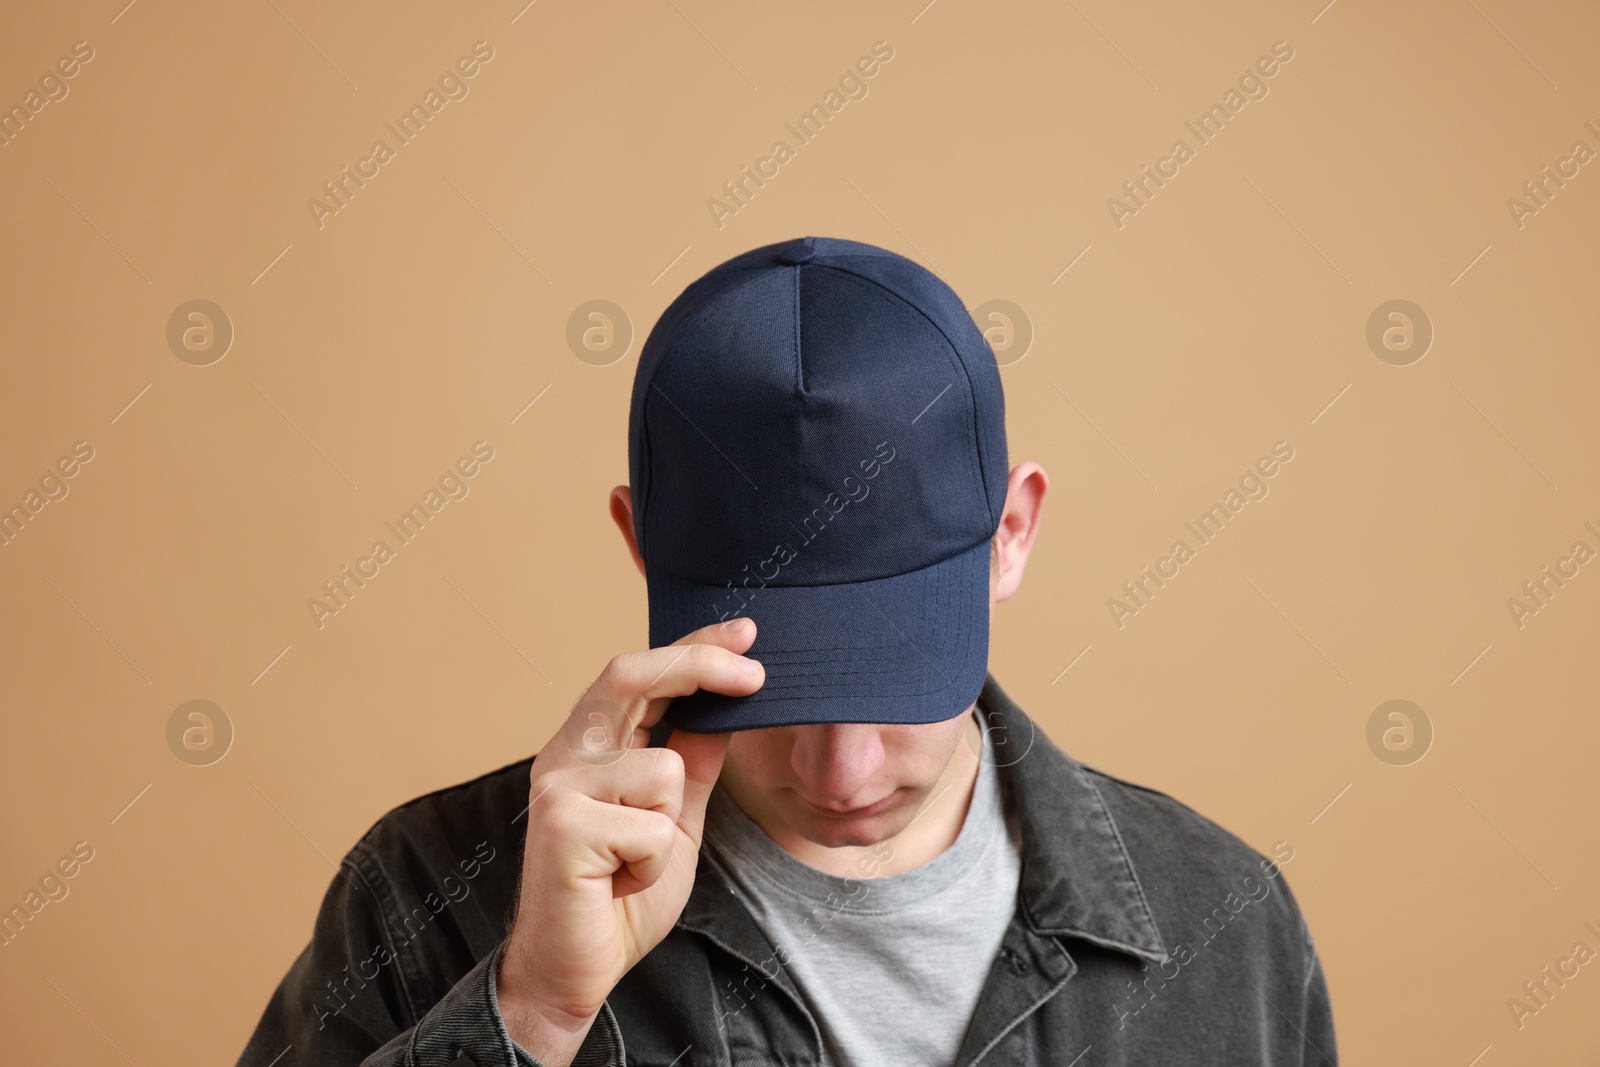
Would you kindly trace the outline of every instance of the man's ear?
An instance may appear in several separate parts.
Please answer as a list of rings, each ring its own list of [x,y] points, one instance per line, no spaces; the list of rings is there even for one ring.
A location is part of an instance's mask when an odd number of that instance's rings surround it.
[[[1024,569],[1042,521],[1043,504],[1049,485],[1048,477],[1043,467],[1032,461],[1025,461],[1012,470],[1009,477],[1007,497],[995,539],[999,546],[998,580],[994,596],[995,603],[1012,597],[1020,585]]]
[[[611,491],[609,502],[610,514],[621,532],[641,576],[646,575],[645,564],[637,548],[632,516],[631,488],[627,485],[619,485]]]

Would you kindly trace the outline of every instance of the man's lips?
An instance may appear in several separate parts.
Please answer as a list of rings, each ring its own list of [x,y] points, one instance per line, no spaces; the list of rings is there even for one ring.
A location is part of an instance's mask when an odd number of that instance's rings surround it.
[[[800,794],[800,798],[813,810],[825,816],[842,819],[866,817],[878,813],[887,807],[894,797],[892,792],[879,800],[867,805],[846,809],[818,804]]]

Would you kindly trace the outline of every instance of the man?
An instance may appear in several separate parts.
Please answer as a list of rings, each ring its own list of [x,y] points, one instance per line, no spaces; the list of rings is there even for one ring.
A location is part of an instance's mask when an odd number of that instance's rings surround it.
[[[609,508],[647,585],[651,649],[613,657],[539,755],[387,813],[347,855],[322,904],[311,940],[276,991],[240,1063],[440,1067],[545,1065],[920,1064],[1331,1064],[1337,1055],[1327,989],[1313,942],[1277,862],[1174,800],[1076,763],[1035,728],[986,670],[992,608],[1015,594],[1039,530],[1048,477],[1031,461],[1008,472],[1002,389],[994,355],[953,291],[913,261],[867,244],[809,237],[751,250],[698,279],[663,313],[640,356],[630,410],[630,485],[613,489]]]

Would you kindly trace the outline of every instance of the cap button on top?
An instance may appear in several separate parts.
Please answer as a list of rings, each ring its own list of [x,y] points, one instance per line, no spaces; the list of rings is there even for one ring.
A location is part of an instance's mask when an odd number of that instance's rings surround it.
[[[795,242],[775,254],[776,262],[787,265],[798,265],[811,261],[816,254],[813,238],[807,237]]]

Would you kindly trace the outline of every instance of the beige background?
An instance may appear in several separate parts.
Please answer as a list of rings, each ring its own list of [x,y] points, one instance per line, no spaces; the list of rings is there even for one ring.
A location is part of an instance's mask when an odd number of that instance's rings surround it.
[[[1054,481],[1024,589],[998,612],[992,670],[1014,697],[1078,758],[1178,797],[1265,851],[1282,840],[1329,977],[1344,1062],[1495,1066],[1600,1063],[1600,964],[1590,964],[1519,1030],[1505,1003],[1600,924],[1595,686],[1600,567],[1588,565],[1519,629],[1506,601],[1600,524],[1593,320],[1600,168],[1590,163],[1520,229],[1505,202],[1600,123],[1593,5],[1541,5],[1537,17],[1507,0],[1201,5],[903,3],[788,7],[681,0],[632,4],[186,4],[11,5],[0,38],[0,102],[17,102],[80,39],[95,55],[0,153],[3,365],[0,392],[0,503],[10,506],[80,439],[95,456],[0,554],[4,633],[1,904],[15,904],[77,840],[95,856],[0,954],[0,1018],[9,1062],[231,1063],[309,929],[335,860],[390,806],[532,752],[610,655],[645,644],[645,593],[604,510],[608,489],[625,480],[627,395],[643,335],[684,284],[743,249],[805,233],[865,239],[927,262],[972,306],[999,298],[1024,308],[1037,336],[1005,372],[1012,462],[1038,459]],[[305,604],[480,438],[496,450],[469,490],[320,630]],[[1120,630],[1105,604],[1279,439],[1296,450],[1270,487]],[[495,50],[468,88],[319,230],[306,205],[480,39]],[[1295,51],[1255,100],[1119,230],[1105,202],[1158,157],[1277,40]],[[721,229],[705,203],[774,141],[879,39],[895,58]],[[226,357],[206,367],[180,362],[164,340],[169,315],[193,298],[220,304],[237,332]],[[1374,308],[1401,297],[1422,306],[1437,332],[1427,356],[1406,367],[1379,361],[1364,338]],[[622,306],[638,335],[621,360],[596,368],[567,349],[567,317],[591,298]],[[193,698],[220,705],[236,733],[224,760],[194,767],[168,750],[167,719]],[[1436,733],[1424,759],[1396,767],[1368,748],[1368,717],[1391,698],[1417,703]]]

